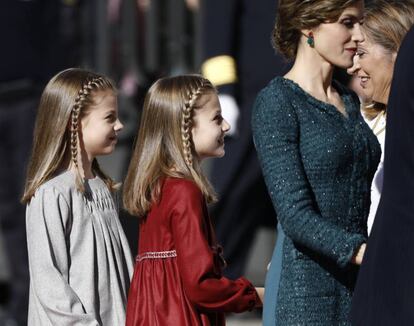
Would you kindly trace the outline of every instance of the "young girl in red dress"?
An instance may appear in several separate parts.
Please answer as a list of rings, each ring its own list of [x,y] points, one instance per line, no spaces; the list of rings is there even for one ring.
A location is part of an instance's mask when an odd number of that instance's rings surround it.
[[[231,128],[222,116],[216,90],[208,80],[198,75],[186,75],[158,80],[151,88],[146,97],[137,140],[124,186],[124,205],[130,213],[141,218],[139,237],[139,253],[136,259],[127,305],[127,326],[166,326],[225,325],[224,312],[241,312],[262,306],[261,298],[263,288],[256,289],[247,279],[243,278],[232,281],[222,276],[223,260],[221,254],[221,247],[217,244],[206,206],[216,199],[213,189],[201,170],[200,164],[203,159],[210,157],[222,157],[224,153],[224,135]]]

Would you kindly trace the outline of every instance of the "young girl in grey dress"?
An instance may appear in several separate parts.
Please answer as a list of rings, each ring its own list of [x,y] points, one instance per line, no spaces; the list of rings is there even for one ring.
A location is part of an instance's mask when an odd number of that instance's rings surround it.
[[[32,156],[28,168],[26,184],[22,202],[27,204],[26,218],[30,276],[30,291],[28,325],[123,325],[125,321],[125,309],[130,277],[132,273],[132,257],[118,218],[117,209],[113,196],[118,185],[100,169],[96,156],[113,153],[118,133],[123,127],[118,118],[116,92],[112,83],[107,77],[79,69],[68,69],[58,74],[50,80],[42,95],[36,121]]]

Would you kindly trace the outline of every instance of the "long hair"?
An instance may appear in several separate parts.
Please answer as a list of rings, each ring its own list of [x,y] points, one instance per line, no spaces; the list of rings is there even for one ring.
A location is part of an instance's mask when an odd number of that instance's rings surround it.
[[[209,92],[216,92],[214,86],[206,79],[198,75],[184,75],[180,76],[160,79],[152,85],[146,96],[138,134],[134,147],[132,159],[129,166],[127,176],[124,182],[123,199],[124,206],[130,214],[143,218],[150,209],[151,205],[159,199],[162,179],[168,176],[193,180],[198,186],[208,202],[216,201],[216,196],[213,189],[202,171],[198,160],[194,158],[196,154],[191,135],[194,111],[198,109],[198,101],[201,96]]]
[[[378,0],[371,3],[366,7],[364,23],[362,27],[365,37],[374,44],[380,45],[390,55],[398,52],[400,46],[406,34],[414,23],[414,4],[406,0]],[[381,112],[386,110],[386,105],[374,102],[364,106],[363,112],[366,117],[371,120],[378,116]]]
[[[41,97],[35,124],[32,152],[27,171],[24,193],[21,199],[22,203],[28,203],[37,189],[55,175],[58,170],[68,168],[70,161],[76,166],[76,187],[80,192],[84,192],[84,183],[78,168],[79,153],[78,146],[80,122],[83,116],[88,113],[88,109],[94,104],[94,92],[107,90],[117,92],[111,80],[104,76],[83,69],[71,68],[59,73],[52,78],[46,86]],[[118,186],[100,168],[98,162],[95,158],[92,163],[92,171],[103,179],[111,191]]]

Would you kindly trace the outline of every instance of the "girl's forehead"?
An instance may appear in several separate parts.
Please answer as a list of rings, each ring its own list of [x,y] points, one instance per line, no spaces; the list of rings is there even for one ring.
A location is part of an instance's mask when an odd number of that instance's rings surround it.
[[[91,100],[92,98],[93,105],[99,105],[103,103],[108,101],[112,101],[116,99],[116,95],[115,92],[109,89],[107,90],[98,90],[91,93]]]
[[[218,101],[218,97],[216,92],[212,91],[208,91],[208,92],[203,93],[199,98],[196,103],[196,108],[200,108],[204,106],[208,103],[212,101]]]
[[[115,97],[116,95],[114,91],[110,89],[104,89],[102,90],[94,90],[91,95],[94,97],[98,97],[102,98],[109,97]]]

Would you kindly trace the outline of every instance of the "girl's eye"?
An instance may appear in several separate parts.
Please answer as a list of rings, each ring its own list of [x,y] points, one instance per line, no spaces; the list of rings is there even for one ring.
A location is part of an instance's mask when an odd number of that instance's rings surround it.
[[[113,115],[109,115],[104,118],[110,122],[112,122],[116,120],[116,117]]]
[[[216,115],[214,119],[212,119],[218,123],[216,124],[221,124],[223,120],[223,118],[221,114],[220,115]]]

